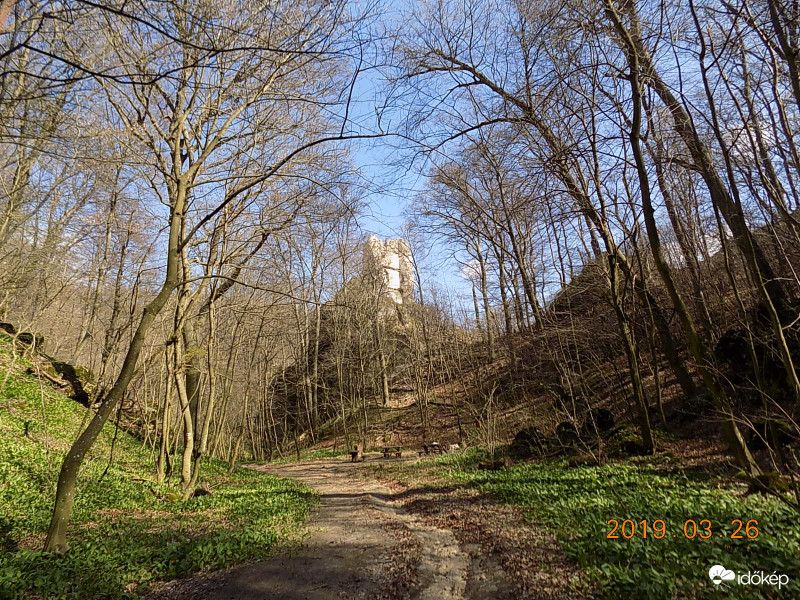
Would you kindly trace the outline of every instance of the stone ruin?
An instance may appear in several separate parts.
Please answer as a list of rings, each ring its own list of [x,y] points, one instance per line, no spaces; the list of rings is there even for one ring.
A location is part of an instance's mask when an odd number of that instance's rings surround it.
[[[363,271],[365,275],[377,277],[378,282],[385,291],[385,296],[396,304],[400,305],[411,301],[413,296],[414,282],[414,276],[411,251],[407,242],[401,238],[381,240],[377,235],[370,235],[365,244],[363,254]]]

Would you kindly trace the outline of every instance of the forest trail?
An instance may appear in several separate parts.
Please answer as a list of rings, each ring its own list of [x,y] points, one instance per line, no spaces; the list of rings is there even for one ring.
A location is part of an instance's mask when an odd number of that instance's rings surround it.
[[[501,588],[505,586],[502,571],[491,559],[459,544],[451,530],[426,525],[417,517],[406,512],[390,491],[378,482],[348,476],[357,465],[333,460],[253,467],[258,470],[299,480],[320,492],[320,503],[309,524],[311,535],[294,551],[260,562],[230,570],[201,593],[193,596],[207,600],[328,600],[333,598],[364,599],[471,600],[511,598]]]

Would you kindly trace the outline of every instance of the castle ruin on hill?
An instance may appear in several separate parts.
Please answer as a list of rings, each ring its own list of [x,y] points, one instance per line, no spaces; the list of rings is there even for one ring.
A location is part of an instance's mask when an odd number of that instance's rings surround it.
[[[364,246],[363,257],[363,271],[364,275],[378,278],[378,282],[384,290],[385,296],[396,304],[400,305],[410,303],[413,297],[414,283],[414,276],[411,249],[406,241],[401,238],[383,240],[375,235],[370,235]]]

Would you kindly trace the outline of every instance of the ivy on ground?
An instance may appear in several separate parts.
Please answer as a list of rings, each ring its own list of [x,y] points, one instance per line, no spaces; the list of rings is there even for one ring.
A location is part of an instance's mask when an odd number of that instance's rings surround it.
[[[63,555],[40,552],[49,521],[60,463],[70,444],[85,423],[86,409],[24,373],[3,348],[0,365],[0,599],[20,599],[36,597],[52,599],[135,598],[146,591],[150,583],[266,557],[281,543],[297,538],[316,498],[312,490],[296,482],[239,468],[229,475],[225,464],[214,460],[204,464],[204,483],[213,492],[184,502],[168,500],[175,497],[176,480],[160,484],[153,482],[153,458],[142,442],[121,431],[115,432],[113,423],[107,424],[82,469],[69,535],[70,550]]]
[[[697,481],[673,465],[656,464],[648,458],[599,466],[569,467],[565,461],[520,464],[509,469],[494,471],[476,469],[477,463],[488,456],[478,449],[390,469],[402,479],[438,477],[465,484],[489,493],[497,500],[522,507],[529,519],[555,533],[567,554],[575,560],[597,585],[599,597],[651,600],[695,598],[800,598],[800,515],[779,500],[759,495],[747,495],[731,481]],[[707,571],[717,564],[741,574],[760,572],[769,577],[774,573],[788,575],[789,583],[783,586],[726,584],[724,589],[713,585]],[[628,540],[618,527],[615,539],[607,537],[613,527],[612,518],[620,524],[627,519],[625,534],[630,535],[634,524],[636,533]],[[654,520],[664,520],[664,536],[657,539],[652,528]],[[758,536],[751,522],[750,539],[744,527],[748,521],[757,521]],[[739,539],[731,538],[738,526],[737,520],[742,522]],[[642,520],[647,520],[647,537],[643,536]]]

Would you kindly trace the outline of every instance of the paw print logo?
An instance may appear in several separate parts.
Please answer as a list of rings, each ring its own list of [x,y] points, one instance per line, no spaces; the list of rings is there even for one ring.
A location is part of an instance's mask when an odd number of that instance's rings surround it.
[[[709,570],[709,576],[713,584],[720,585],[724,581],[733,581],[735,578],[735,573],[731,570],[726,569],[721,565],[714,565]]]

